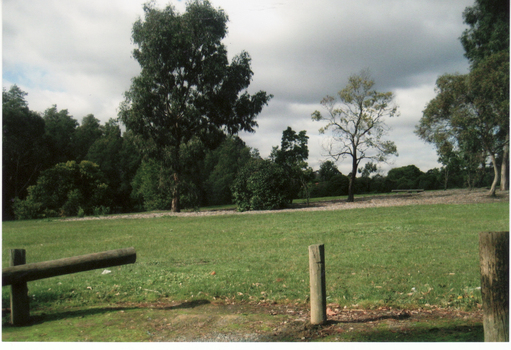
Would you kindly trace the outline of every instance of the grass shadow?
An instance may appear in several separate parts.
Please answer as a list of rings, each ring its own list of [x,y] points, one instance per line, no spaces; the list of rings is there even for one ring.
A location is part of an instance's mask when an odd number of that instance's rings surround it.
[[[165,307],[155,307],[151,306],[143,307],[144,306],[130,307],[121,306],[113,307],[103,307],[69,311],[50,313],[44,313],[31,315],[29,321],[24,327],[28,327],[41,324],[46,322],[77,318],[82,318],[95,315],[121,311],[146,309],[148,308],[165,310],[184,309],[191,309],[203,305],[209,304],[211,302],[207,300],[196,300],[188,302],[183,302],[176,305]],[[10,323],[10,313],[2,309],[2,328],[17,327]]]

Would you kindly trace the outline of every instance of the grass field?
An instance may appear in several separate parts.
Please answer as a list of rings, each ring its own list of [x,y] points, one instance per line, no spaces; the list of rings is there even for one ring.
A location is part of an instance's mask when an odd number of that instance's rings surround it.
[[[326,261],[327,302],[349,307],[373,308],[383,306],[406,308],[432,305],[470,310],[481,304],[478,258],[478,233],[482,231],[503,231],[509,229],[509,203],[454,205],[432,205],[307,212],[281,212],[253,215],[231,215],[196,217],[166,217],[146,219],[75,221],[20,221],[3,223],[2,252],[2,267],[8,267],[9,249],[22,248],[27,250],[27,263],[50,260],[133,246],[137,252],[136,264],[110,268],[111,273],[102,274],[103,269],[29,282],[31,310],[64,310],[71,308],[130,302],[152,302],[163,298],[181,301],[207,300],[254,301],[275,301],[279,303],[306,303],[309,294],[308,275],[308,245],[325,243]],[[2,308],[9,306],[9,287],[2,287]]]

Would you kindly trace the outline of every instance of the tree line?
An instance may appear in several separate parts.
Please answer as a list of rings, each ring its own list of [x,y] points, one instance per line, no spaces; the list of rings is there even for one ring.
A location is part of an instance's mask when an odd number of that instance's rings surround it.
[[[348,195],[348,201],[354,201],[354,193],[377,193],[406,188],[443,189],[454,187],[490,186],[493,196],[499,179],[503,190],[507,188],[509,127],[509,22],[509,10],[503,14],[501,1],[479,0],[464,12],[465,21],[470,27],[461,38],[471,65],[469,75],[444,75],[437,80],[437,95],[426,107],[416,133],[427,142],[435,144],[443,167],[423,172],[413,165],[390,170],[386,176],[377,172],[377,164],[398,153],[394,142],[385,139],[388,129],[383,119],[400,115],[391,92],[374,91],[374,82],[367,70],[351,76],[336,98],[327,95],[321,102],[327,113],[313,112],[312,120],[327,122],[320,132],[332,131],[333,136],[327,150],[332,160],[324,161],[316,173],[308,165],[307,131],[283,130],[280,146],[274,146],[268,159],[262,159],[257,150],[249,148],[237,135],[241,131],[253,132],[257,126],[256,117],[274,96],[263,91],[252,94],[246,92],[252,78],[249,53],[243,51],[229,60],[222,40],[227,32],[227,15],[206,1],[195,0],[187,4],[186,12],[180,14],[171,5],[158,10],[153,3],[144,4],[144,17],[134,23],[132,32],[135,45],[133,56],[141,66],[141,74],[134,78],[119,109],[119,115],[102,125],[92,114],[83,117],[81,124],[65,110],[58,110],[55,104],[42,113],[29,110],[25,92],[15,85],[3,90],[3,219],[100,214],[160,209],[178,211],[185,208],[236,203],[238,210],[274,209],[287,206],[296,198]],[[347,176],[340,173],[334,162],[351,157],[352,171]]]

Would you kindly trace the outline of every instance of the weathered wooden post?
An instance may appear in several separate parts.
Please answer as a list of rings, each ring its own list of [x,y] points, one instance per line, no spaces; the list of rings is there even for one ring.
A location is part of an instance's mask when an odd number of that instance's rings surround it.
[[[23,325],[28,323],[30,316],[30,308],[29,304],[30,302],[28,294],[28,287],[26,281],[22,281],[17,283],[13,283],[11,286],[10,305],[11,309],[11,323],[14,325]],[[10,266],[26,265],[26,249],[10,249]]]
[[[327,322],[326,311],[326,289],[325,266],[325,257],[324,244],[318,244],[309,246],[309,260],[310,282],[311,321],[311,324],[323,324]]]
[[[483,316],[484,338],[485,342],[509,342],[509,232],[481,232],[479,236],[479,250],[481,281],[481,289],[483,305]]]

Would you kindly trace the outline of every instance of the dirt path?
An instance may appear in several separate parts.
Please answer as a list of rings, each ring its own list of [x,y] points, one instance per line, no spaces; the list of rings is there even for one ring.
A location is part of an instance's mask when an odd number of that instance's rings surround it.
[[[166,216],[178,216],[180,217],[222,215],[255,215],[265,213],[279,212],[302,211],[339,210],[373,207],[382,207],[433,204],[460,204],[485,203],[509,201],[509,191],[499,191],[496,197],[489,197],[487,189],[476,189],[472,190],[462,189],[456,189],[444,191],[430,191],[426,192],[384,195],[367,196],[355,198],[355,202],[349,203],[345,200],[336,200],[311,203],[310,206],[302,205],[293,205],[292,208],[275,211],[259,211],[237,212],[233,209],[229,210],[214,210],[174,213],[169,211],[167,212],[111,215],[105,216],[63,219],[72,221],[85,220],[122,219],[152,218]]]
[[[143,318],[149,320],[143,327],[150,330],[150,341],[159,342],[290,342],[329,341],[405,341],[411,335],[421,341],[437,341],[456,333],[467,339],[474,339],[476,334],[481,332],[482,310],[468,312],[433,307],[413,310],[398,310],[387,307],[381,307],[375,310],[357,309],[346,309],[330,303],[327,309],[327,325],[311,325],[307,305],[289,305],[263,302],[256,304],[221,302],[212,303],[198,300],[186,303],[166,302],[118,305],[119,309],[134,307],[147,310]],[[373,335],[380,338],[372,339]],[[453,341],[449,338],[445,341]]]

